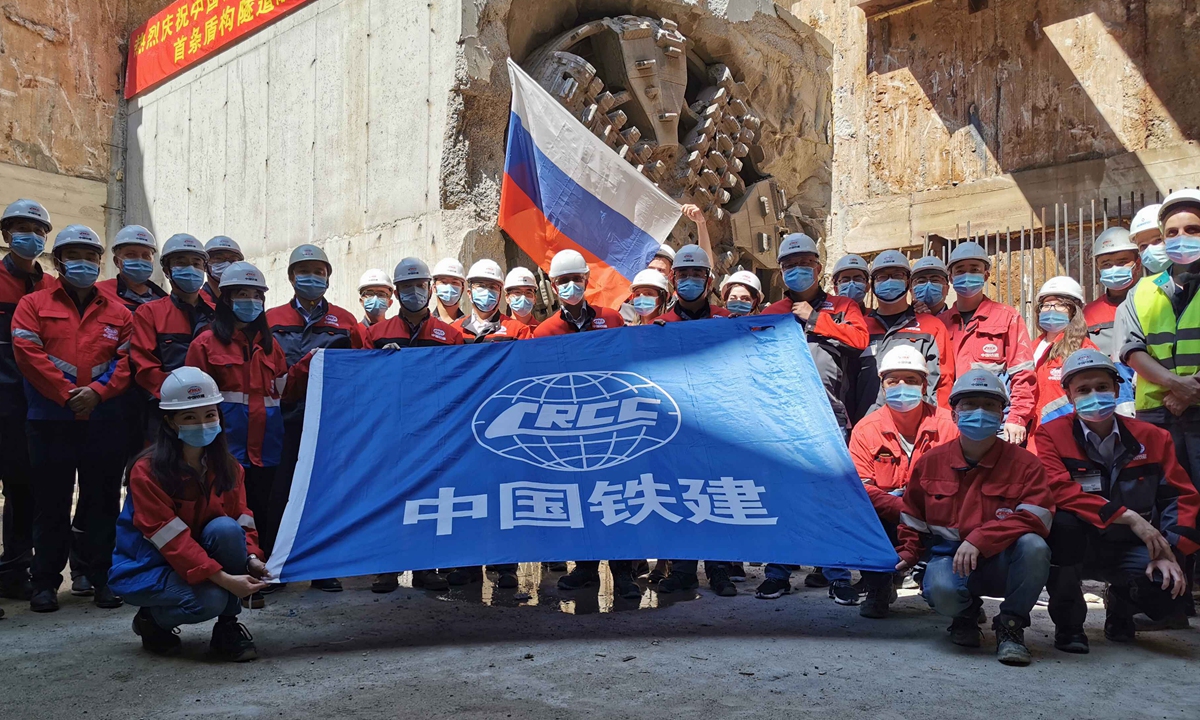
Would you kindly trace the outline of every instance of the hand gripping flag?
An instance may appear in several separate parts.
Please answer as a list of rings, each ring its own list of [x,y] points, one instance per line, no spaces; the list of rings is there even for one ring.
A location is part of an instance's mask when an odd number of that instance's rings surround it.
[[[779,315],[619,329],[552,338],[441,348],[409,348],[397,351],[321,350],[313,357],[301,451],[288,504],[268,567],[282,581],[368,575],[413,569],[552,560],[590,560],[642,558],[729,559],[890,571],[898,561],[851,461],[806,344],[804,332],[792,315]]]
[[[586,259],[591,269],[587,299],[593,303],[616,309],[628,296],[629,286],[636,273],[646,268],[681,216],[681,207],[591,132],[509,58],[508,65],[512,87],[512,105],[498,225],[543,269],[548,269],[554,253],[564,249],[577,249]]]

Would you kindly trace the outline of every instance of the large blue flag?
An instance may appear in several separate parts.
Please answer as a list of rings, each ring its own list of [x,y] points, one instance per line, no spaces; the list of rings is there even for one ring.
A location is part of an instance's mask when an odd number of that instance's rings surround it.
[[[288,505],[269,567],[283,581],[510,562],[650,558],[746,560],[887,571],[895,567],[896,557],[855,471],[798,323],[790,314],[628,328],[541,339],[445,348],[410,348],[397,351],[320,350],[312,361],[302,449]]]

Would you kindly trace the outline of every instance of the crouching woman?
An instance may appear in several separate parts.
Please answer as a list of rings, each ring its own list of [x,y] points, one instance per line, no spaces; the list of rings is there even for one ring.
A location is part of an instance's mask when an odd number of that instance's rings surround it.
[[[186,366],[173,371],[162,384],[160,405],[164,417],[156,442],[136,457],[127,475],[128,493],[118,523],[110,585],[131,604],[140,607],[133,621],[133,631],[141,637],[144,649],[160,655],[176,654],[182,649],[177,626],[200,623],[216,618],[210,645],[213,655],[236,663],[257,658],[253,637],[238,620],[242,599],[263,588],[268,574],[262,561],[253,516],[247,507],[242,467],[228,451],[218,405],[223,398],[213,378],[197,368]]]

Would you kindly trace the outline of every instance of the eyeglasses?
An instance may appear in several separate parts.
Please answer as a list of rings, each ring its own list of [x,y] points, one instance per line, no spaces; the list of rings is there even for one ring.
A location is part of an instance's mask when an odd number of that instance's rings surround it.
[[[1073,306],[1068,303],[1060,301],[1047,301],[1042,303],[1039,309],[1042,310],[1056,310],[1069,313]]]

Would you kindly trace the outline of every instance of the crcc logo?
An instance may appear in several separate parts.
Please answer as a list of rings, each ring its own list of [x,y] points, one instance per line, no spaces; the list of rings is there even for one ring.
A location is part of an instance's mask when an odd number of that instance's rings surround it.
[[[620,464],[664,445],[674,437],[680,426],[680,411],[674,399],[660,387],[642,376],[627,372],[580,372],[526,378],[511,383],[487,399],[474,414],[472,429],[476,440],[484,447],[502,456],[552,470],[569,472],[598,470]]]

